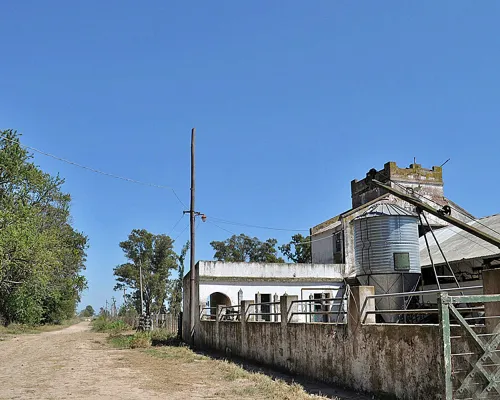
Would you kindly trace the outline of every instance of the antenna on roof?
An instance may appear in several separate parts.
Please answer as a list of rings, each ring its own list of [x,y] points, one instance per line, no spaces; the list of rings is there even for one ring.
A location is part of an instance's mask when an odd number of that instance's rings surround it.
[[[452,159],[450,158],[448,158],[442,165],[441,163],[441,167],[442,167]]]

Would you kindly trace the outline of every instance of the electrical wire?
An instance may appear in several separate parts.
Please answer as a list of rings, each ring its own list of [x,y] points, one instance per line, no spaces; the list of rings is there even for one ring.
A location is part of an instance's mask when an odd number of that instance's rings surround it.
[[[233,235],[237,236],[237,234],[231,231],[220,226],[214,222],[207,219],[207,223],[208,222],[214,225],[220,229]]]
[[[30,146],[22,144],[18,140],[14,140],[3,137],[2,139],[38,153],[65,163],[105,176],[125,181],[136,184],[163,189],[170,189],[178,201],[183,207],[187,208],[187,206],[180,198],[172,186],[161,185],[140,181],[126,177],[110,173],[80,164]],[[309,232],[309,229],[294,229],[270,227],[237,222],[210,216],[210,218],[219,222],[219,223],[240,226],[279,231],[298,231]],[[458,209],[453,209],[473,221],[499,235],[500,233],[492,228]],[[429,201],[441,207],[442,205],[430,198],[420,193],[413,192],[413,194]],[[379,172],[391,182],[406,191],[406,187],[391,179],[385,174],[380,171]],[[488,250],[488,248],[466,236],[454,231]],[[220,229],[232,234],[234,233],[226,229],[221,227],[213,222],[212,223]],[[326,239],[332,236],[333,235],[318,239],[310,241],[310,243]],[[184,216],[184,213],[171,230],[172,232]],[[188,228],[186,227],[181,234]]]
[[[301,243],[296,245],[304,245],[320,241],[324,240],[329,239],[335,236],[338,233],[334,233],[334,234],[329,235],[322,238],[311,240],[310,240],[305,243]],[[237,236],[237,234],[218,225],[212,221],[208,220],[206,221],[214,225],[220,229],[229,233]]]
[[[21,144],[18,140],[14,140],[3,137],[1,140],[5,140],[17,144],[22,147],[33,151],[46,156],[71,165],[96,173],[102,175],[136,184],[152,187],[171,190],[174,195],[183,207],[187,208],[187,206],[180,198],[176,192],[171,186],[161,185],[140,181],[106,172],[90,167],[77,163],[44,151],[38,149],[27,145]]]
[[[170,230],[168,234],[169,237],[171,234],[183,218],[184,218],[185,214],[183,213],[179,219]]]
[[[191,225],[188,223],[185,227],[176,237],[173,241],[175,242],[189,227]]]
[[[232,225],[248,227],[271,230],[282,231],[294,231],[292,232],[300,231],[309,232],[309,229],[293,229],[283,228],[269,227],[260,225],[256,225],[244,223],[237,222],[223,219],[220,218],[207,215],[207,217],[208,217],[219,222],[219,223]]]

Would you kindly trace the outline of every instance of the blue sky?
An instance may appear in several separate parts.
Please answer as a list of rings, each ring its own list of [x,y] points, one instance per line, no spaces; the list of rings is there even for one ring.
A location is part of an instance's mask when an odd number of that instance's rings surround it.
[[[493,1],[472,2],[458,1],[424,2],[378,1],[211,1],[97,1],[75,2],[45,0],[2,2],[0,28],[0,129],[13,128],[23,133],[23,143],[100,170],[139,180],[174,187],[184,203],[189,204],[189,162],[190,128],[197,127],[197,209],[207,215],[243,223],[293,229],[287,232],[218,224],[227,230],[286,242],[297,229],[306,229],[350,207],[350,181],[391,160],[405,167],[416,158],[425,168],[451,160],[444,168],[445,194],[478,217],[499,212],[497,179],[499,138],[500,3]],[[140,186],[98,175],[37,154],[35,162],[48,172],[66,177],[65,190],[73,195],[72,212],[75,226],[90,237],[86,275],[90,286],[81,305],[101,306],[113,295],[113,267],[124,261],[118,245],[134,227],[177,237],[177,250],[188,239],[187,216],[173,229],[184,208],[169,190]],[[199,224],[197,240],[197,259],[211,259],[214,254],[208,242],[231,236],[211,222]]]

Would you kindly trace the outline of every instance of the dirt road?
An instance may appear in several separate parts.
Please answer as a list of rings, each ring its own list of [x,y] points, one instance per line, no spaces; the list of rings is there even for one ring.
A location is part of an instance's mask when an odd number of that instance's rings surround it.
[[[129,399],[158,399],[158,393],[141,387],[145,379],[141,377],[139,372],[126,366],[124,354],[118,350],[103,350],[104,336],[89,332],[89,322],[84,322],[62,330],[34,335],[21,335],[0,343],[0,399],[84,399],[112,398]]]
[[[305,399],[312,398],[299,387],[273,381],[264,375],[248,373],[235,365],[201,356],[185,348],[171,348],[163,350],[122,350],[110,348],[106,341],[107,335],[89,331],[89,322],[83,322],[62,330],[34,335],[20,335],[0,342],[0,399],[188,399],[263,399],[267,398],[282,399]]]

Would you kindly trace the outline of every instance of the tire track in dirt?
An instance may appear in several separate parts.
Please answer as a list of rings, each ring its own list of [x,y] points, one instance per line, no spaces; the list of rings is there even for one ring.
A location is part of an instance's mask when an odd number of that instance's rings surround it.
[[[89,332],[89,322],[84,322],[62,330],[34,335],[20,335],[0,343],[0,399],[101,399],[109,398],[132,399],[151,399],[166,398],[157,391],[146,389],[148,379],[127,365],[126,354],[119,350],[110,349],[105,346],[105,335]]]

